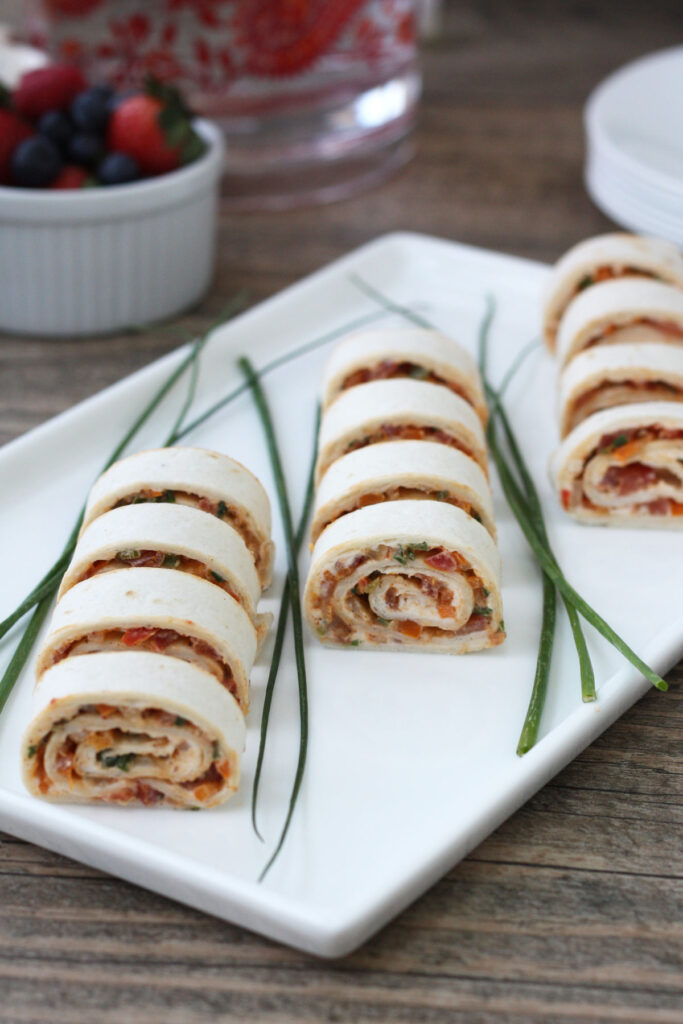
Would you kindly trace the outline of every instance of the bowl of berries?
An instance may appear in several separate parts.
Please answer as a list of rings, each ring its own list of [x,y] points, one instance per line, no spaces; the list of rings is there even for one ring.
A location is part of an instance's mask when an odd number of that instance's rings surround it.
[[[210,284],[214,264],[216,212],[223,157],[222,135],[212,123],[194,118],[175,89],[150,79],[142,91],[120,95],[104,85],[88,85],[79,70],[68,66],[50,65],[24,74],[12,91],[0,96],[0,330],[58,337],[111,332],[172,316],[198,301]]]

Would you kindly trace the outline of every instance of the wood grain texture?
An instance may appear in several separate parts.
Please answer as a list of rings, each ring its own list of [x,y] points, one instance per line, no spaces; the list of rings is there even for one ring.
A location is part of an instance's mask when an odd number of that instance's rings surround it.
[[[683,703],[679,665],[669,695],[650,693],[438,884],[358,952],[334,964],[323,963],[7,836],[0,836],[0,1022],[38,1024],[202,1024],[250,1020],[281,1024],[332,1021],[446,1024],[604,1024],[679,1024],[683,1018]],[[276,215],[221,213],[217,281],[201,305],[173,326],[116,338],[61,342],[0,336],[0,441],[8,440],[178,345],[178,327],[189,336],[210,323],[236,289],[246,287],[255,302],[384,231],[413,229],[540,259],[553,259],[576,240],[610,227],[583,190],[581,107],[590,88],[611,69],[637,55],[681,40],[681,0],[635,5],[580,1],[559,5],[476,1],[448,4],[444,35],[425,53],[425,92],[415,161],[391,182],[350,202]]]

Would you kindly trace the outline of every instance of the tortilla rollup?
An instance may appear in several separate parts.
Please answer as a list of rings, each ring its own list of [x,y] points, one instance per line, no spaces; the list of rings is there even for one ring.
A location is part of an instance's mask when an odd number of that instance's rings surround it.
[[[130,651],[125,654],[105,652],[63,660],[46,671],[34,696],[35,712],[22,740],[22,770],[24,783],[31,794],[47,800],[77,803],[95,802],[196,809],[216,806],[229,798],[239,788],[240,756],[245,744],[245,722],[237,702],[227,690],[195,665],[149,652]]]
[[[91,522],[80,538],[59,590],[58,598],[83,579],[102,572],[129,567],[169,568],[192,573],[224,589],[241,603],[253,620],[256,614],[256,605],[260,596],[260,583],[250,554],[240,534],[227,523],[191,507],[174,504],[145,503],[138,505],[129,505],[110,510]]]
[[[551,472],[562,504],[566,511],[579,521],[593,524],[683,528],[683,406],[670,402],[653,402],[620,407],[597,412],[581,423],[566,437],[551,461]]]
[[[390,441],[353,451],[334,462],[325,473],[317,494],[311,533],[313,544],[330,523],[356,509],[377,503],[404,499],[435,500],[458,506],[483,524],[491,535],[495,536],[492,500],[488,482],[479,465],[459,450],[429,441]]]
[[[318,537],[303,600],[308,624],[324,644],[457,653],[481,650],[498,645],[505,638],[500,591],[500,563],[496,546],[487,530],[459,508],[436,501],[396,501],[358,509],[335,521]]]
[[[555,347],[557,330],[568,306],[575,297],[593,285],[615,278],[636,277],[658,279],[683,289],[683,255],[673,243],[660,239],[620,233],[612,233],[586,240],[573,247],[558,261],[552,271],[545,290],[543,305],[543,329],[546,342],[552,351]]]
[[[597,345],[653,342],[683,345],[683,290],[658,281],[622,278],[596,285],[577,297],[568,310],[559,328],[557,339],[557,352],[561,366],[566,366],[580,351]]]
[[[683,349],[660,343],[645,343],[601,346],[583,351],[570,362],[560,376],[560,431],[562,438],[590,415],[602,409],[635,403],[657,401],[683,401]]]
[[[484,425],[488,415],[479,371],[471,355],[455,341],[433,329],[400,327],[362,331],[352,334],[335,348],[327,364],[323,378],[323,407],[327,408],[344,390],[375,379],[411,378],[445,386],[468,402],[475,409]]]
[[[84,657],[100,651],[151,650],[194,663],[212,675],[235,695],[245,714],[249,705],[249,675],[256,655],[257,635],[249,616],[236,600],[219,588],[193,575],[156,568],[128,568],[94,576],[79,583],[66,592],[55,608],[49,631],[37,658],[36,675],[38,679],[53,664],[65,658]]]
[[[270,539],[271,519],[270,504],[264,488],[254,475],[239,462],[223,454],[200,448],[169,447],[137,453],[115,463],[94,483],[86,507],[83,530],[98,516],[117,506],[148,502],[168,502],[193,506],[229,522],[242,536],[251,553],[263,587],[270,583],[274,548]]]
[[[369,382],[343,392],[325,414],[321,425],[316,476],[317,484],[331,463],[350,451],[372,444],[394,440],[427,440],[455,447],[473,458],[487,473],[487,458],[484,431],[477,415],[468,403],[445,387],[415,380],[398,379]]]

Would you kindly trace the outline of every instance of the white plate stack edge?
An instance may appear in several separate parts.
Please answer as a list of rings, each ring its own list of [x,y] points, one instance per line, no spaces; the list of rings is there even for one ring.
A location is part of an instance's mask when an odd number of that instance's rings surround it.
[[[631,230],[667,238],[683,246],[683,45],[643,57],[615,72],[596,88],[589,98],[585,111],[585,126],[587,141],[585,180],[588,191],[597,206],[616,222]]]

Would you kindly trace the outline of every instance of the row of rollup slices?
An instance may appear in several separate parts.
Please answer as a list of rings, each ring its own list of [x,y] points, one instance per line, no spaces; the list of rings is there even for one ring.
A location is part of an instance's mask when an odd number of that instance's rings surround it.
[[[57,605],[37,658],[34,713],[22,744],[23,778],[31,794],[52,800],[199,809],[218,805],[237,790],[249,700],[249,675],[268,621],[256,611],[261,592],[271,579],[273,553],[270,505],[262,485],[245,467],[227,456],[206,449],[177,447],[138,453],[116,463],[97,480],[87,502],[82,531],[59,591]]]
[[[618,526],[683,527],[683,255],[675,245],[660,239],[612,233],[582,242],[562,257],[552,271],[544,299],[544,329],[547,345],[556,353],[559,372],[559,429],[562,443],[552,459],[551,471],[562,507],[579,522]]]
[[[335,646],[463,653],[497,646],[504,638],[498,555],[484,431],[487,415],[480,375],[472,358],[460,345],[433,329],[389,328],[352,334],[334,350],[323,376],[323,410],[316,469],[317,490],[311,531],[312,561],[304,596],[305,615],[312,630],[323,643]]]

